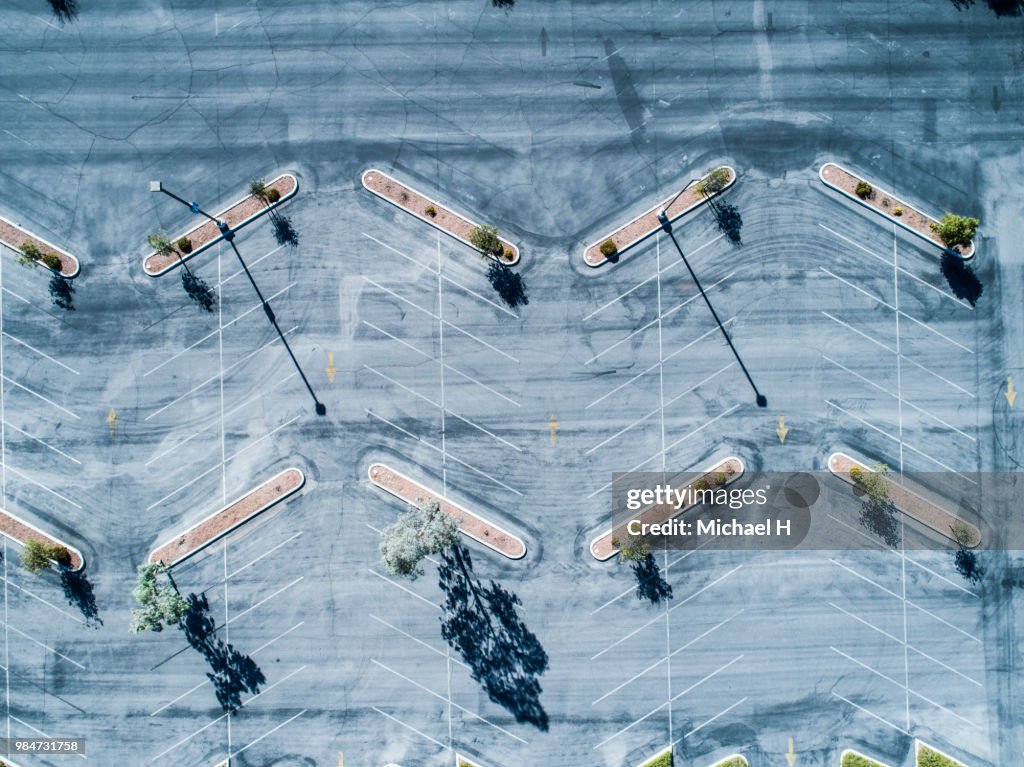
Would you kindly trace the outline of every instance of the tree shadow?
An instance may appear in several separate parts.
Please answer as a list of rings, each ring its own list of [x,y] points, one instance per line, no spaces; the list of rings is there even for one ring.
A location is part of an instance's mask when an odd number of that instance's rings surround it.
[[[976,585],[984,578],[985,572],[984,568],[978,560],[977,553],[971,550],[959,547],[954,556],[954,563],[957,571],[965,580],[974,585]]]
[[[491,0],[493,7],[498,8],[505,10],[509,10],[513,8],[516,0]]]
[[[960,258],[949,253],[944,253],[941,262],[942,273],[954,295],[958,298],[967,302],[973,307],[981,296],[983,291],[983,286],[975,274],[973,268],[967,264]]]
[[[48,0],[50,6],[55,17],[62,23],[76,19],[78,15],[78,5],[77,0]]]
[[[490,699],[510,712],[518,722],[531,724],[544,732],[549,728],[548,716],[538,700],[542,690],[537,677],[548,669],[548,657],[536,636],[525,626],[516,608],[521,604],[518,597],[493,581],[485,588],[473,573],[470,553],[458,543],[443,553],[439,571],[439,584],[445,596],[442,619],[442,636],[470,667],[472,678],[483,686]]]
[[[202,655],[212,670],[206,675],[214,687],[217,700],[224,711],[235,711],[242,706],[242,693],[256,694],[267,679],[252,658],[237,651],[232,645],[224,643],[216,634],[216,624],[210,613],[207,596],[191,593],[187,599],[189,608],[180,625],[190,646]]]
[[[1005,16],[1014,17],[1024,15],[1024,0],[985,0],[985,2],[998,18]],[[974,4],[974,0],[951,0],[956,9],[963,10]]]
[[[49,287],[49,293],[53,301],[54,305],[67,311],[75,311],[73,296],[74,294],[74,287],[71,281],[58,274],[53,274],[50,280]]]
[[[511,270],[507,265],[492,260],[488,268],[487,277],[492,287],[505,302],[512,308],[530,303],[525,291],[525,285],[520,274]]]
[[[649,552],[645,556],[632,562],[632,568],[637,584],[636,597],[642,601],[646,600],[655,605],[673,598],[673,591],[671,585],[663,578],[660,568],[657,564],[654,555]]]
[[[743,224],[742,217],[738,209],[732,203],[719,201],[714,198],[709,198],[707,202],[715,218],[720,231],[729,239],[732,244],[738,246],[742,244],[741,233]]]
[[[201,278],[196,275],[187,267],[183,267],[181,274],[182,285],[186,293],[195,304],[208,312],[212,312],[216,302],[216,294],[212,288]]]
[[[61,583],[65,598],[70,605],[78,609],[86,620],[86,625],[93,627],[103,625],[103,621],[98,617],[98,609],[92,585],[88,580],[84,573],[61,569]]]
[[[879,502],[864,496],[863,501],[860,524],[883,540],[891,549],[899,545],[901,538],[900,526],[895,507],[890,501]]]
[[[292,224],[289,218],[275,212],[270,212],[274,234],[276,240],[279,245],[289,245],[292,247],[297,247],[299,243],[299,234]]]

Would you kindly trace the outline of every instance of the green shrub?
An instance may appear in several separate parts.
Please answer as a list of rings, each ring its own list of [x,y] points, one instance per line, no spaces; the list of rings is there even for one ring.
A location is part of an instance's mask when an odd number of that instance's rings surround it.
[[[845,753],[841,762],[841,767],[882,767],[881,764],[858,754],[850,753]]]
[[[53,253],[49,252],[42,255],[42,261],[49,269],[59,272],[62,268],[62,263],[60,257]]]
[[[710,489],[710,484],[707,479],[702,477],[695,482],[693,486],[696,491],[702,491]]]
[[[500,240],[498,229],[492,226],[482,225],[475,228],[471,233],[469,237],[470,243],[479,250],[487,254],[496,255],[500,256],[503,251],[503,247]]]
[[[943,755],[923,745],[921,745],[917,755],[917,767],[965,767],[961,763]]]
[[[896,206],[893,211],[896,216],[902,216],[904,210],[902,206]]]
[[[648,762],[644,763],[642,767],[672,767],[673,761],[672,752],[670,751],[655,758]]]
[[[19,264],[27,266],[36,267],[43,256],[42,252],[32,241],[25,241],[19,247],[19,254],[17,258]]]
[[[602,255],[609,258],[618,252],[618,248],[615,242],[610,238],[602,242],[599,249]]]
[[[930,223],[930,227],[947,247],[962,246],[969,246],[980,222],[978,219],[953,214],[946,212],[938,223],[934,222]]]
[[[173,254],[173,247],[169,238],[164,234],[160,232],[155,232],[147,236],[147,241],[149,245],[158,255],[165,256],[169,256]]]
[[[727,481],[727,474],[723,471],[719,471],[715,476],[715,483],[719,488],[725,485]]]
[[[862,479],[863,475],[863,470],[859,466],[855,466],[850,469],[849,473],[852,481],[859,484]]]
[[[697,185],[696,189],[699,194],[706,197],[713,195],[723,190],[730,180],[730,172],[726,167],[722,166],[710,171],[702,181]]]
[[[71,563],[70,551],[65,547],[59,544],[53,544],[40,539],[32,538],[26,541],[21,554],[21,564],[32,573],[37,574],[49,567],[53,561],[62,566],[69,567]]]
[[[748,767],[748,763],[742,756],[735,756],[718,763],[713,767]]]
[[[855,194],[862,199],[867,199],[873,195],[873,188],[871,184],[865,181],[861,180],[857,182],[855,189]]]
[[[184,254],[188,254],[192,252],[193,247],[190,238],[186,236],[183,236],[176,241],[176,248]]]
[[[435,206],[431,204],[426,207],[425,211],[426,215],[431,218],[435,218],[437,214],[437,211]]]
[[[266,201],[268,196],[268,190],[264,178],[260,177],[251,180],[249,186],[250,194],[262,200]]]
[[[269,188],[266,192],[265,198],[268,203],[272,204],[278,202],[281,198],[281,194],[279,190],[275,188]]]

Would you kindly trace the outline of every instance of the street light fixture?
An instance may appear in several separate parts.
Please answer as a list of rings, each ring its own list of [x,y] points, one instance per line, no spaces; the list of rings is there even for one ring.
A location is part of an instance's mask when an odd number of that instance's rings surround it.
[[[277,323],[275,314],[253,278],[243,258],[234,241],[235,233],[226,222],[216,218],[202,209],[197,201],[187,201],[163,187],[162,182],[153,179],[150,183],[150,192],[161,192],[186,206],[194,213],[205,217],[215,224],[221,232],[224,240],[229,243],[250,282],[261,302],[262,307],[268,319],[274,327],[298,372],[314,401],[316,414],[322,416],[326,415],[326,406],[319,400],[299,364],[285,336]]]
[[[667,214],[672,205],[697,179],[691,179],[657,216],[662,229],[668,234],[679,254],[689,273],[734,355],[756,396],[756,402],[759,407],[767,407],[767,399],[758,389],[726,330],[692,268],[682,249],[674,235],[671,222]]]

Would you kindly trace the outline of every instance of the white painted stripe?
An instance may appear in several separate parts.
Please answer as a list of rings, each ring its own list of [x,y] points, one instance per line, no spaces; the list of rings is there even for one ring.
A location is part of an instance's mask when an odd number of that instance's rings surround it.
[[[3,330],[3,336],[34,352],[38,355],[63,368],[76,375],[81,375],[78,371],[16,337]]]

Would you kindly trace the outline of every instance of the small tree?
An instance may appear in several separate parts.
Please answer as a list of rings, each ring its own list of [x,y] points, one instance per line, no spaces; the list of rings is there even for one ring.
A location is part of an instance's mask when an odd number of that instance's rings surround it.
[[[977,218],[956,215],[946,212],[938,223],[932,222],[930,227],[947,247],[961,246],[965,247],[969,246],[980,222]]]
[[[131,610],[132,617],[131,630],[135,633],[150,630],[158,632],[163,630],[165,624],[176,624],[188,613],[188,602],[180,595],[169,574],[169,569],[162,564],[145,564],[138,567],[138,580],[133,595],[141,608]],[[168,582],[163,584],[158,576],[166,573]]]
[[[872,502],[881,506],[888,502],[889,485],[887,480],[888,466],[883,463],[875,463],[871,471],[865,472],[861,471],[856,474],[851,470],[851,477],[856,484]]]
[[[193,247],[191,240],[188,236],[181,236],[175,244],[178,250],[184,254],[192,253]]]
[[[614,547],[618,548],[620,556],[620,561],[638,562],[643,560],[650,555],[650,545],[647,539],[641,536],[628,535],[624,543],[617,539],[613,539],[612,543]]]
[[[260,199],[265,203],[269,201],[267,200],[268,192],[268,188],[263,177],[258,178],[253,178],[249,184],[249,190],[250,194]]]
[[[24,545],[21,555],[21,563],[28,570],[34,574],[38,574],[56,562],[61,567],[69,567],[71,563],[71,557],[70,552],[65,546],[30,537]]]
[[[960,548],[972,548],[976,543],[974,532],[968,524],[962,520],[958,519],[950,526],[951,533],[954,540]]]
[[[614,256],[618,251],[618,247],[614,241],[610,238],[602,242],[599,248],[601,254],[608,258]]]
[[[476,227],[471,233],[469,239],[473,246],[484,253],[490,255],[500,256],[503,252],[503,247],[499,237],[499,233],[496,227],[485,225],[481,225]]]
[[[409,508],[396,522],[384,529],[381,538],[380,549],[382,565],[391,574],[412,577],[421,574],[420,563],[424,557],[447,550],[457,542],[459,531],[458,521],[442,510],[437,499],[420,500],[418,506]]]
[[[147,240],[148,243],[159,256],[170,256],[175,255],[174,247],[170,239],[166,235],[161,232],[155,232],[148,235]]]
[[[723,190],[730,180],[730,172],[726,167],[722,166],[709,172],[703,180],[698,183],[696,190],[699,194],[705,197],[709,197]]]
[[[17,257],[19,265],[29,266],[34,268],[38,266],[44,255],[40,248],[31,241],[25,241],[19,247],[19,253]]]

